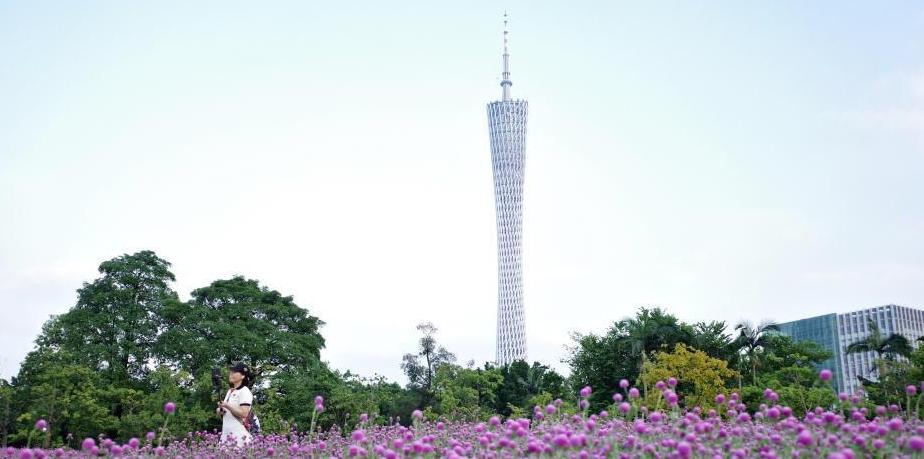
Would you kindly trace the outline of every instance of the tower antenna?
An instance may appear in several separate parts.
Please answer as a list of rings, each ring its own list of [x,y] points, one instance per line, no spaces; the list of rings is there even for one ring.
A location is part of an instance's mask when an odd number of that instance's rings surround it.
[[[501,85],[502,87],[502,100],[507,101],[511,100],[511,94],[510,87],[512,86],[512,82],[510,78],[509,60],[508,41],[508,16],[505,10],[503,18],[504,27],[503,34],[503,68]]]

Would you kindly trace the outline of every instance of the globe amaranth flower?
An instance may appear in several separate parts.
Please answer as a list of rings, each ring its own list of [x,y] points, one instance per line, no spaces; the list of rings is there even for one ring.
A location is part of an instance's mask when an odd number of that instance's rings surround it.
[[[907,442],[907,446],[912,450],[916,452],[920,452],[920,451],[924,450],[924,439],[920,436],[915,435],[910,438]]]
[[[35,428],[36,430],[40,430],[42,431],[46,430],[48,426],[47,421],[43,419],[38,419],[40,420],[36,421]]]
[[[172,402],[168,402],[164,405],[164,409],[165,413],[169,414],[173,414],[175,412],[176,408],[176,404]]]
[[[819,373],[819,378],[823,381],[827,382],[831,380],[833,376],[833,373],[828,369],[822,369]]]

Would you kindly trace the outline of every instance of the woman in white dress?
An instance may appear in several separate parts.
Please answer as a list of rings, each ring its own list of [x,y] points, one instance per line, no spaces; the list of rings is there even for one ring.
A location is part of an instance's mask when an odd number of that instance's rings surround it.
[[[248,386],[251,382],[252,376],[249,368],[239,361],[230,367],[229,382],[231,386],[224,399],[218,403],[217,411],[223,418],[221,442],[226,443],[231,437],[239,447],[251,440],[251,435],[245,425],[245,421],[248,417],[253,401],[253,395]]]

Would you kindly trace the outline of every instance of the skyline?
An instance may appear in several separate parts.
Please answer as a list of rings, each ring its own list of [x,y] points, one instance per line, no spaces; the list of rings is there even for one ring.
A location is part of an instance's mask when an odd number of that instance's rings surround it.
[[[13,63],[0,74],[0,215],[0,307],[8,316],[0,326],[0,377],[12,375],[48,316],[73,307],[80,283],[94,279],[99,262],[147,248],[172,262],[180,298],[214,280],[241,274],[282,292],[326,322],[324,359],[337,368],[401,380],[400,358],[416,346],[415,324],[430,320],[440,329],[437,339],[462,360],[488,361],[494,353],[492,326],[496,305],[496,242],[483,101],[496,99],[498,6],[489,2],[435,7],[429,4],[321,6],[284,3],[271,10],[243,4],[215,8],[176,2],[157,5],[40,5],[0,3],[0,56]],[[530,179],[525,183],[524,282],[529,295],[529,357],[560,369],[569,331],[598,332],[642,306],[662,306],[685,321],[769,318],[780,322],[883,305],[924,306],[924,207],[914,199],[924,194],[924,7],[908,3],[868,7],[835,3],[754,5],[639,5],[592,2],[566,6],[510,2],[518,76],[517,94],[530,99]]]

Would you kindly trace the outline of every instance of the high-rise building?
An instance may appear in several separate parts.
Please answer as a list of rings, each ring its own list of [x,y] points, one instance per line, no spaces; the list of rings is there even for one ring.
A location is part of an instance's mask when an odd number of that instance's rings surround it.
[[[846,349],[849,345],[869,336],[870,330],[869,323],[871,319],[878,327],[884,338],[893,333],[902,334],[915,346],[919,337],[924,336],[924,311],[896,305],[887,305],[841,314],[829,314],[778,324],[781,332],[792,337],[796,341],[813,341],[833,353],[832,358],[817,367],[830,369],[834,374],[833,382],[837,390],[853,394],[860,385],[859,376],[875,381],[877,377],[874,365],[877,357],[874,352],[847,354]]]
[[[498,269],[498,299],[497,312],[496,363],[502,365],[518,360],[526,360],[527,356],[524,309],[522,269],[522,211],[528,104],[526,100],[515,100],[511,98],[511,86],[508,45],[507,21],[505,16],[502,82],[502,99],[487,104],[487,110],[494,183],[497,229]]]

